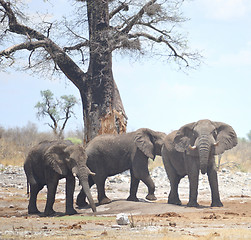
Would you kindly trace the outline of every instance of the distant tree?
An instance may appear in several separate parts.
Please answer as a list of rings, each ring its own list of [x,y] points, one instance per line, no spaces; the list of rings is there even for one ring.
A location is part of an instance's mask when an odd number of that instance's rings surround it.
[[[69,119],[72,117],[70,116],[75,116],[74,111],[73,113],[73,108],[78,102],[76,98],[72,95],[64,95],[59,98],[61,99],[56,99],[53,94],[50,90],[46,90],[40,92],[43,99],[35,105],[35,108],[37,108],[37,115],[38,119],[44,118],[45,117],[49,117],[52,122],[53,123],[47,123],[53,130],[54,134],[59,138],[63,138],[63,132]],[[62,122],[62,124],[61,125],[58,123]]]
[[[0,127],[0,139],[1,139],[5,130],[4,129],[1,125]]]
[[[84,139],[86,143],[97,135],[105,133],[122,133],[126,131],[127,118],[117,86],[113,77],[112,62],[113,53],[132,53],[135,57],[142,56],[154,56],[166,60],[167,64],[174,61],[180,68],[193,67],[200,63],[201,56],[198,52],[189,48],[186,34],[182,34],[180,25],[187,20],[182,13],[182,6],[185,0],[75,0],[67,1],[75,7],[74,12],[57,21],[51,20],[54,14],[50,13],[50,18],[46,18],[45,13],[39,14],[39,8],[35,14],[29,11],[20,11],[24,4],[30,5],[30,1],[0,0],[0,66],[19,66],[27,59],[26,69],[32,70],[36,73],[62,73],[79,89],[83,107],[84,131]],[[33,22],[30,16],[38,16]],[[43,1],[52,4],[58,1]]]
[[[251,142],[251,129],[247,135],[249,141]]]

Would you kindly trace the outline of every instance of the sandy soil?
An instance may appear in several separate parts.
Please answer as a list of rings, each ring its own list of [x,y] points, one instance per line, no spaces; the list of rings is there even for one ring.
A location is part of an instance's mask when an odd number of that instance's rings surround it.
[[[112,203],[105,205],[97,206],[97,213],[93,214],[90,208],[82,209],[77,209],[78,214],[73,216],[64,216],[64,193],[60,189],[54,207],[57,213],[54,217],[44,217],[36,215],[28,215],[27,210],[28,200],[26,194],[25,179],[22,174],[16,175],[1,175],[0,177],[10,180],[8,184],[0,184],[0,239],[111,239],[251,239],[251,197],[248,195],[241,195],[223,196],[223,201],[224,207],[220,208],[211,208],[208,196],[210,191],[200,195],[201,208],[189,208],[185,206],[176,206],[167,204],[167,193],[159,191],[163,188],[157,189],[157,193],[158,200],[155,202],[147,202],[144,198],[146,191],[144,184],[140,184],[139,194],[140,202],[129,202],[125,200],[128,195],[129,184],[125,182],[111,181],[107,183],[107,195],[113,199]],[[122,226],[116,224],[116,215],[119,213],[127,213],[129,216],[130,224]],[[38,206],[41,211],[44,207],[46,199],[46,189],[39,194]],[[181,194],[184,205],[187,201],[187,189]],[[19,179],[20,184],[11,184],[11,180],[15,182]],[[96,194],[95,189],[91,190],[95,199]],[[62,182],[60,187],[64,188],[64,183]]]

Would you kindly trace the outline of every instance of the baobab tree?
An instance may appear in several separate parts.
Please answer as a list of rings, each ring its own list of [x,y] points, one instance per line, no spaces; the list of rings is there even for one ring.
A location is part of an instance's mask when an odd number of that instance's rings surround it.
[[[105,133],[119,133],[126,132],[127,118],[118,89],[113,77],[112,66],[112,54],[126,51],[142,55],[147,53],[158,54],[168,62],[175,61],[179,67],[185,67],[193,66],[200,57],[198,53],[189,49],[186,38],[175,27],[186,20],[181,14],[181,7],[185,0],[174,0],[170,1],[160,0],[71,0],[75,7],[76,11],[73,18],[66,17],[58,21],[49,22],[44,15],[40,16],[41,21],[37,24],[38,18],[35,23],[26,11],[21,9],[21,1],[11,0],[0,0],[0,43],[4,46],[0,50],[0,66],[4,67],[9,66],[20,66],[16,58],[27,59],[26,69],[41,72],[42,70],[62,73],[78,88],[82,101],[85,136],[83,141],[87,142],[97,135]]]

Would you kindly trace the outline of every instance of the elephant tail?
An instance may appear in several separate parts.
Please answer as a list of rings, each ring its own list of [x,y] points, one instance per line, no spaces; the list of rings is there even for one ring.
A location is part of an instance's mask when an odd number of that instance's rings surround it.
[[[30,185],[32,184],[34,184],[32,185],[37,184],[37,183],[34,177],[33,170],[32,172],[31,156],[28,156],[25,163],[24,164],[24,170],[26,175],[27,181],[27,197],[29,197],[30,191]]]
[[[27,181],[27,198],[29,198],[30,190],[30,185],[28,181],[28,178]]]

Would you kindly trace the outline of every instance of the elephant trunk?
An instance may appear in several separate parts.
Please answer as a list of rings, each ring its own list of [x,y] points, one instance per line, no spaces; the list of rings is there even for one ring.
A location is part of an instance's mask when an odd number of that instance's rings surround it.
[[[86,195],[91,207],[93,212],[96,212],[96,206],[92,197],[88,181],[88,174],[85,173],[84,175],[80,174],[79,175],[79,180],[84,192],[85,192]]]
[[[196,143],[198,149],[200,162],[200,166],[201,172],[202,174],[206,174],[207,172],[209,156],[211,147],[211,143],[209,138],[206,135],[202,135],[199,139],[198,137],[197,145]]]

